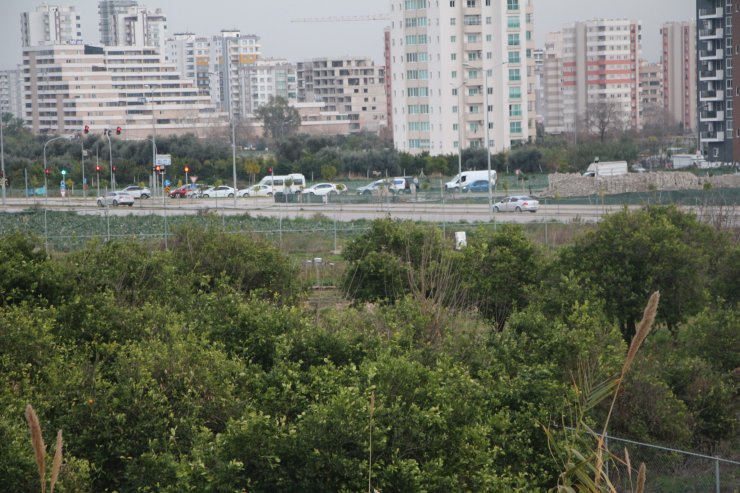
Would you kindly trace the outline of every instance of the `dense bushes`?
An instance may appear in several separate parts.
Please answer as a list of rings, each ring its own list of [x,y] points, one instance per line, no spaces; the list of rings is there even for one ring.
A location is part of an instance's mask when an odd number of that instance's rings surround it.
[[[17,236],[0,239],[0,250],[6,254],[0,332],[0,490],[28,491],[36,468],[23,424],[23,409],[30,401],[38,411],[49,443],[54,430],[64,429],[66,456],[59,491],[182,491],[221,492],[364,491],[370,479],[378,491],[545,491],[554,485],[558,470],[541,427],[567,418],[573,374],[584,364],[604,377],[618,370],[626,347],[618,315],[604,296],[609,268],[590,270],[573,262],[573,250],[549,253],[535,246],[515,227],[471,234],[469,249],[456,253],[436,227],[382,220],[346,248],[349,292],[356,296],[356,305],[317,312],[304,309],[292,261],[264,242],[216,231],[182,229],[170,249],[134,241],[92,243],[79,251],[47,257],[36,240]],[[675,258],[685,259],[683,244],[705,249],[693,258],[694,280],[703,286],[702,309],[690,305],[649,338],[615,411],[613,433],[674,445],[715,450],[737,439],[737,350],[739,333],[736,305],[719,297],[734,280],[709,276],[718,257],[733,256],[737,246],[678,212],[652,210],[614,215],[598,230],[630,245],[633,234],[648,234],[654,220],[676,245],[657,248],[650,258],[666,266]],[[622,265],[638,288],[643,281],[660,290],[666,281],[630,255]],[[598,266],[591,235],[573,247]],[[372,472],[368,470],[372,442]]]

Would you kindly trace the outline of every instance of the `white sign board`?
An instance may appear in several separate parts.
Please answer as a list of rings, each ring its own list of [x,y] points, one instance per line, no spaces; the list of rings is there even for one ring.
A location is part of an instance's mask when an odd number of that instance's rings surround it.
[[[156,161],[155,165],[164,166],[170,166],[171,164],[171,155],[165,154],[157,154],[156,159]]]

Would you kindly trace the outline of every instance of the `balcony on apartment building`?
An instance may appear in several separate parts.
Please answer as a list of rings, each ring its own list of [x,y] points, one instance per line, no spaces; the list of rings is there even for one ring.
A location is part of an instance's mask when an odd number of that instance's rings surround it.
[[[724,111],[720,111],[714,110],[716,111],[707,111],[701,112],[700,117],[700,121],[703,122],[724,121]]]
[[[712,19],[720,19],[724,16],[724,11],[722,7],[714,7],[716,8],[700,9],[699,12],[699,20]]]
[[[724,55],[724,51],[721,47],[713,50],[701,50],[699,54],[699,58],[701,61],[708,60],[719,60],[723,59]]]
[[[699,30],[699,41],[717,39],[722,39],[724,35],[724,28],[714,28],[712,29],[705,29]]]
[[[722,142],[725,140],[724,135],[725,135],[724,131],[712,131],[708,132],[700,132],[700,140],[703,142]]]
[[[724,70],[712,69],[714,70],[710,70],[700,71],[699,76],[700,81],[715,81],[724,79]]]
[[[708,90],[706,91],[701,91],[699,95],[700,101],[720,101],[724,99],[724,90]]]

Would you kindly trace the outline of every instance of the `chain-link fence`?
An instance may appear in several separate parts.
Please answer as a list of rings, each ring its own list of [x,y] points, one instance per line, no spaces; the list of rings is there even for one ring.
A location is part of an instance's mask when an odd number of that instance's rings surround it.
[[[126,211],[104,208],[79,208],[72,211],[47,210],[40,205],[15,213],[0,214],[0,235],[20,232],[42,238],[50,251],[70,251],[80,248],[91,240],[108,241],[119,239],[134,239],[167,243],[180,228],[197,227],[214,228],[228,233],[254,235],[264,238],[288,254],[303,254],[319,256],[341,251],[347,242],[369,230],[372,221],[368,219],[344,221],[319,213],[307,218],[298,217],[291,219],[282,216],[266,217],[223,213],[216,209],[202,209],[193,214],[181,215],[168,214],[163,210],[140,211],[136,214],[118,214]],[[553,247],[569,243],[580,233],[595,226],[591,223],[544,220],[521,225],[533,241]],[[465,232],[468,236],[477,234],[479,230],[490,231],[500,227],[500,223],[444,221],[435,224],[452,243],[456,232]]]
[[[645,463],[647,472],[646,491],[653,493],[740,493],[740,462],[664,447],[609,436],[606,440],[606,445],[612,456],[607,465],[609,477],[619,492],[631,492],[636,484],[637,471],[641,463]],[[632,469],[628,470],[628,462]]]

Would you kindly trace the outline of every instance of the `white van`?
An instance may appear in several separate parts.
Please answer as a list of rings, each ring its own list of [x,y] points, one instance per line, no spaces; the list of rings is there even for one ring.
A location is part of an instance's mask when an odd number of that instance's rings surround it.
[[[489,174],[488,170],[479,170],[477,171],[464,171],[456,176],[450,181],[445,184],[445,190],[450,191],[460,191],[463,186],[478,180],[488,180]],[[491,170],[491,187],[495,189],[497,178],[497,174],[495,170]]]
[[[295,174],[283,175],[269,175],[262,178],[258,185],[265,185],[271,187],[273,193],[301,193],[305,187],[306,181],[304,175],[299,173],[293,173]]]

